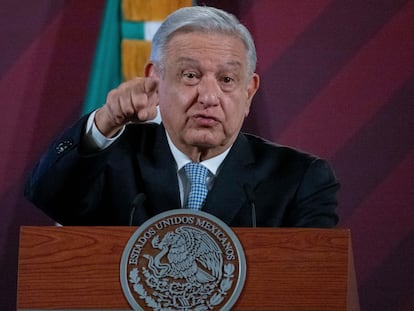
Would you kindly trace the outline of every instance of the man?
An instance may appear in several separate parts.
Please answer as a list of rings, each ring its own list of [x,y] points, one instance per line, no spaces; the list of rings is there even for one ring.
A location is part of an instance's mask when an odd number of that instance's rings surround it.
[[[199,163],[207,176],[206,187],[207,197],[202,199],[201,209],[218,217],[231,226],[271,226],[334,227],[338,220],[335,210],[337,202],[335,197],[339,184],[326,161],[290,148],[276,145],[258,137],[241,133],[242,124],[249,111],[252,100],[259,86],[259,76],[255,73],[256,55],[254,44],[248,31],[234,16],[214,8],[197,6],[178,10],[168,17],[154,37],[152,53],[144,77],[125,82],[108,94],[106,103],[90,115],[84,117],[55,141],[35,168],[26,188],[27,198],[58,222],[65,225],[139,225],[150,217],[169,209],[194,207],[190,203],[195,182],[187,176],[187,163]],[[162,124],[148,123],[157,115],[157,106],[161,114]]]

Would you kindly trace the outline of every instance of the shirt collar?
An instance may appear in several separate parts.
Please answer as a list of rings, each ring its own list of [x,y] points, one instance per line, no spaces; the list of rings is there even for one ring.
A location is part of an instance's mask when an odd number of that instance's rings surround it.
[[[166,134],[169,146],[177,165],[177,171],[180,171],[184,165],[190,162],[192,162],[191,159],[177,148],[172,141],[167,131],[166,130]],[[208,168],[210,172],[214,175],[216,175],[219,168],[222,163],[229,152],[231,147],[231,146],[222,153],[214,157],[204,161],[200,162],[200,164],[201,164]]]

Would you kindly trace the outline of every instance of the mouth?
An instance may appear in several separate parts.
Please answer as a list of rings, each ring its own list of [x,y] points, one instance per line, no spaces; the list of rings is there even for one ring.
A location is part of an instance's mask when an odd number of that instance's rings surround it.
[[[220,122],[219,121],[216,117],[208,115],[198,114],[194,116],[193,117],[197,125],[204,127],[210,127],[215,125]]]

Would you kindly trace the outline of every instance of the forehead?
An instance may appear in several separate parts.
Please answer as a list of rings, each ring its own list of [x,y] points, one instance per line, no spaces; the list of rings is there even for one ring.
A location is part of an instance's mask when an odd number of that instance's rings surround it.
[[[171,61],[176,64],[178,61],[183,62],[197,62],[201,63],[208,62],[212,62],[216,64],[224,64],[236,67],[245,67],[247,59],[247,51],[241,39],[235,36],[218,33],[205,33],[199,32],[179,33],[181,32],[174,34],[174,35],[167,44],[165,54],[167,62]]]

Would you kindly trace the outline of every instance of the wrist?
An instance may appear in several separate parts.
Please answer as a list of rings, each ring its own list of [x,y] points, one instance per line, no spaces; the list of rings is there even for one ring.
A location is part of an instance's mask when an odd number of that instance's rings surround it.
[[[99,108],[96,112],[94,119],[94,123],[98,131],[104,136],[108,138],[112,138],[118,134],[119,132],[123,127],[123,125],[112,125],[112,123],[106,112],[105,114],[104,108]]]

